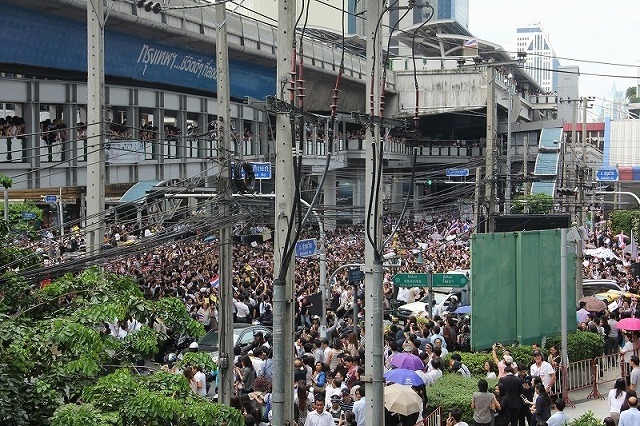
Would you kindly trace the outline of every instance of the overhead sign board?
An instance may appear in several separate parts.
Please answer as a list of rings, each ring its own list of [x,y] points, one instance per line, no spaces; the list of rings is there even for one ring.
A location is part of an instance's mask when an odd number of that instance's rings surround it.
[[[316,239],[306,239],[304,240],[299,240],[296,244],[295,249],[295,253],[296,257],[307,257],[315,255],[317,250],[317,244]]]
[[[393,283],[399,287],[427,287],[429,282],[428,278],[429,274],[425,273],[399,273],[394,275],[393,279]]]
[[[44,197],[44,201],[47,203],[57,203],[58,197],[55,195],[45,195]]]
[[[465,168],[449,168],[447,169],[446,170],[446,176],[449,177],[464,177],[469,176],[470,172],[469,169]]]
[[[596,179],[599,181],[617,181],[619,178],[619,173],[617,169],[599,169],[596,173]]]
[[[454,287],[459,288],[463,287],[468,284],[469,280],[464,274],[456,273],[433,273],[432,276],[432,283],[433,287]]]

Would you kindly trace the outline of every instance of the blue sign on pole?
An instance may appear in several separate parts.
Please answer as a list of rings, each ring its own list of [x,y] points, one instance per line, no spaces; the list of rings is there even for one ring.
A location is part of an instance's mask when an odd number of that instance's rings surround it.
[[[26,220],[31,220],[35,219],[36,216],[34,212],[22,212],[22,218]]]
[[[270,163],[256,162],[250,162],[254,172],[255,179],[260,179],[267,180],[271,179],[272,175],[272,169]]]
[[[295,253],[296,257],[307,257],[315,255],[317,250],[317,244],[316,239],[307,239],[305,240],[301,240],[296,243],[295,249]]]
[[[47,203],[57,203],[57,201],[58,199],[56,195],[45,195],[44,197],[44,201]]]
[[[449,168],[447,169],[446,170],[446,176],[449,177],[464,177],[469,176],[470,172],[469,173],[469,169]]]
[[[365,273],[359,269],[350,269],[349,272],[348,277],[348,281],[353,283],[354,282],[358,282],[364,280],[365,277]]]
[[[599,169],[596,173],[596,179],[599,181],[617,181],[619,177],[619,174],[617,169]]]

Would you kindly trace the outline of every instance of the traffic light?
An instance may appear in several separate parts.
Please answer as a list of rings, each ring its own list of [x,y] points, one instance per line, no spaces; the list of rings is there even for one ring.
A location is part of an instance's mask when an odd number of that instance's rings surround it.
[[[153,11],[153,13],[157,14],[161,11],[162,7],[160,3],[158,2],[149,1],[145,0],[136,0],[136,4],[138,8],[144,8],[145,11],[149,12]]]
[[[428,186],[431,186],[433,182],[431,179],[429,179],[424,183]]]
[[[557,194],[563,196],[575,196],[577,193],[577,188],[572,189],[570,188],[558,188],[557,190]]]

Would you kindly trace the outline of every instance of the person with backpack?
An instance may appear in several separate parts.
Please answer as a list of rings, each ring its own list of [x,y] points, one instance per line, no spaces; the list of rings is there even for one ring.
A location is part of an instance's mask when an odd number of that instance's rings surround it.
[[[464,377],[471,377],[471,373],[469,369],[466,365],[462,363],[461,354],[455,353],[450,356],[450,371],[461,374]]]

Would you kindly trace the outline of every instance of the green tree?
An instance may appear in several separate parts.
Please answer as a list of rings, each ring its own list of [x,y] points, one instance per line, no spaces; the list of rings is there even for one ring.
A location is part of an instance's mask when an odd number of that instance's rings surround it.
[[[632,86],[627,88],[625,92],[625,97],[630,101],[628,102],[632,103],[638,102],[637,92],[637,88],[636,86]]]
[[[635,211],[629,210],[616,210],[610,214],[610,228],[616,235],[622,230],[626,235],[630,235],[632,228],[635,235],[640,235],[640,211],[636,210]]]
[[[136,360],[149,358],[157,352],[159,341],[168,337],[151,326],[159,320],[176,333],[196,339],[205,333],[202,325],[190,317],[179,299],[167,298],[156,301],[146,300],[135,281],[105,273],[97,268],[90,268],[77,275],[67,274],[42,287],[25,281],[21,276],[5,274],[0,282],[0,293],[5,295],[0,300],[0,423],[10,425],[118,425],[133,424],[156,425],[218,425],[224,422],[230,425],[244,425],[243,417],[236,409],[213,403],[192,393],[184,376],[166,373],[138,374],[139,369],[134,367]],[[144,324],[138,332],[129,334],[125,339],[118,339],[101,331],[106,323],[126,319],[132,316]]]
[[[544,214],[549,213],[553,205],[553,198],[545,194],[533,193],[532,194],[522,195],[515,198],[512,204],[512,210],[518,212],[524,212],[526,206],[529,206],[529,213],[534,214]]]

